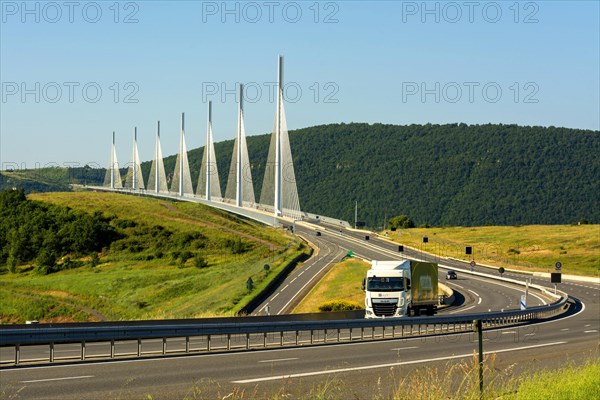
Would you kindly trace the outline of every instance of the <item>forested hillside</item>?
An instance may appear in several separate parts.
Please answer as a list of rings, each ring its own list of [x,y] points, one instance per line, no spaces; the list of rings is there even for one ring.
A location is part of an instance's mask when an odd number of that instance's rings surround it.
[[[494,124],[480,125],[451,124],[445,125],[393,125],[353,123],[316,126],[289,132],[302,210],[354,221],[354,201],[358,201],[358,219],[373,227],[381,227],[385,219],[405,213],[418,225],[462,225],[569,224],[583,219],[600,224],[600,207],[597,202],[600,191],[600,132],[562,128],[526,127]],[[52,168],[0,174],[0,188],[23,187],[27,192],[69,190],[69,183],[98,185],[102,183],[105,170],[86,167],[66,169]],[[247,137],[256,196],[260,196],[269,142],[269,134]],[[222,192],[225,192],[233,144],[233,140],[215,143]],[[203,147],[188,152],[194,187],[197,183]],[[166,174],[172,175],[176,156],[165,157]],[[146,180],[149,174],[150,162],[145,162],[142,166]]]
[[[600,207],[597,202],[600,191],[600,132],[562,128],[524,127],[513,125],[468,125],[464,124],[399,126],[393,125],[352,123],[317,126],[289,132],[302,210],[354,221],[354,202],[358,200],[359,218],[370,226],[382,226],[386,217],[407,213],[418,225],[472,225],[557,224],[570,223],[584,219],[596,223],[600,222]],[[260,194],[268,148],[269,135],[260,135],[247,138],[256,194]],[[231,155],[233,140],[215,144],[222,189],[224,193]],[[188,153],[194,184],[199,173],[202,149],[195,149]],[[175,155],[165,159],[167,174],[174,169]],[[147,177],[150,164],[146,162],[143,167]]]

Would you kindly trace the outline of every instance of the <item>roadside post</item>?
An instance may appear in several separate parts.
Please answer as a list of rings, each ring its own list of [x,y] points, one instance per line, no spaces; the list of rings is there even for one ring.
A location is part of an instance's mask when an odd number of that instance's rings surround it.
[[[470,269],[472,273],[473,271],[473,269],[475,268],[476,264],[476,263],[473,259],[470,263]]]
[[[479,379],[480,399],[483,399],[483,348],[482,325],[482,320],[473,320],[473,330],[478,333],[478,337],[479,359]]]

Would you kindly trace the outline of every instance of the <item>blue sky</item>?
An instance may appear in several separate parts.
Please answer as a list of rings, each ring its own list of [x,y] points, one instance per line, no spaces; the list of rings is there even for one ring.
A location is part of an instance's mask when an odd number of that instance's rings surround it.
[[[496,123],[600,129],[600,9],[598,1],[478,2],[345,1],[333,2],[227,2],[176,1],[88,2],[39,2],[3,1],[0,40],[1,119],[0,168],[70,163],[107,165],[112,131],[116,131],[118,156],[122,164],[130,160],[133,127],[137,125],[140,156],[144,160],[152,158],[157,119],[160,123],[164,155],[177,151],[180,113],[186,112],[186,138],[189,149],[204,145],[206,129],[206,101],[213,100],[213,128],[216,142],[235,137],[237,100],[231,93],[238,81],[246,85],[245,122],[247,135],[270,133],[275,115],[275,105],[269,95],[276,78],[277,55],[285,55],[286,113],[289,129],[339,122],[426,123]]]

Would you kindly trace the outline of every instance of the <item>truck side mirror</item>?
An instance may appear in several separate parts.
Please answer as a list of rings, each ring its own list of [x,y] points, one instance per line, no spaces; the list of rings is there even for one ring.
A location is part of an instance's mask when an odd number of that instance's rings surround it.
[[[406,281],[406,290],[410,290],[411,288],[411,280],[407,278]]]
[[[364,292],[366,288],[366,280],[367,279],[363,278],[361,287]]]

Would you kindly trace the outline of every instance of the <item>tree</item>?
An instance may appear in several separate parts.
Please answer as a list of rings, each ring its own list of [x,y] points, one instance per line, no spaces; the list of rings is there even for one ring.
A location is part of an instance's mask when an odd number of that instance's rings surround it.
[[[388,223],[390,228],[391,229],[404,228],[402,229],[414,228],[415,226],[414,222],[407,216],[407,215],[404,214],[397,216],[390,219]]]

